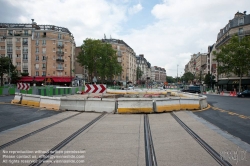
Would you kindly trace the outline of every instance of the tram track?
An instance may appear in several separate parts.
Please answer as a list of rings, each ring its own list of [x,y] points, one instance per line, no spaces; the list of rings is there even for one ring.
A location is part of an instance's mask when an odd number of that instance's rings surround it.
[[[172,112],[171,115],[187,132],[188,133],[195,139],[193,140],[196,140],[200,145],[202,147],[210,154],[219,165],[224,166],[231,166],[231,164],[227,161],[222,158],[219,153],[218,153],[210,146],[201,138],[190,128],[179,118]]]
[[[78,113],[76,114],[75,114],[60,120],[55,122],[51,124],[41,128],[25,135],[13,140],[2,145],[0,145],[0,150],[4,150],[3,149],[12,145],[25,139],[38,133],[43,131],[56,125],[63,122],[76,116],[80,114],[81,114],[83,113]]]
[[[81,128],[69,136],[54,147],[51,149],[46,153],[39,158],[34,162],[29,165],[30,166],[38,166],[40,165],[45,161],[50,158],[50,156],[54,155],[55,153],[61,149],[76,137],[91,126],[92,125],[99,120],[105,115],[108,113],[104,112],[103,113],[91,121],[87,124],[85,125]]]
[[[155,153],[154,148],[151,132],[150,127],[149,119],[147,114],[145,114],[144,117],[144,136],[145,148],[145,152],[146,166],[157,166],[157,162]]]

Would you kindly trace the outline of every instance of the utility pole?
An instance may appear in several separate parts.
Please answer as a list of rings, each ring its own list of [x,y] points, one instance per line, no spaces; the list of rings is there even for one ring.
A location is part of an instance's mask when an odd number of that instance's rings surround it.
[[[177,63],[177,85],[178,83],[178,67],[179,65]]]

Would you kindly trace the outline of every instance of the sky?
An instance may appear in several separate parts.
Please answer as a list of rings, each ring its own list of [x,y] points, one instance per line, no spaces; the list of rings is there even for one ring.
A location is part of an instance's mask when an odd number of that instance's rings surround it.
[[[31,23],[31,19],[35,19],[35,22],[40,25],[54,25],[68,28],[73,35],[77,46],[80,46],[86,38],[97,39],[103,39],[105,34],[106,38],[120,39],[127,43],[133,49],[137,55],[142,54],[152,66],[157,66],[165,68],[168,76],[176,77],[184,74],[184,68],[190,59],[192,54],[203,53],[207,53],[208,47],[216,42],[218,33],[234,16],[237,11],[250,13],[249,8],[250,4],[250,0],[188,0],[0,0],[0,23]]]

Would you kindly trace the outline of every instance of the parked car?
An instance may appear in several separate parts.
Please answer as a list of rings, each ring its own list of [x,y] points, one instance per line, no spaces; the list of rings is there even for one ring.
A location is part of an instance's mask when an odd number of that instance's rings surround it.
[[[237,97],[250,97],[250,90],[245,90],[245,91],[237,93]]]
[[[128,86],[128,90],[130,90],[134,89],[134,86],[130,85]]]
[[[184,92],[195,93],[201,93],[200,88],[199,86],[189,86],[188,89],[183,89],[180,91]]]

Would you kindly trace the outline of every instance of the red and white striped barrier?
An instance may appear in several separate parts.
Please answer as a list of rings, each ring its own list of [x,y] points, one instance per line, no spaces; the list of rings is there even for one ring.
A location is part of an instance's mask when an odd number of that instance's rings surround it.
[[[17,83],[17,88],[21,90],[29,90],[30,86],[30,84],[26,83]]]
[[[106,86],[107,85],[102,84],[92,85],[86,84],[85,87],[85,93],[106,93],[106,89],[107,91]]]

